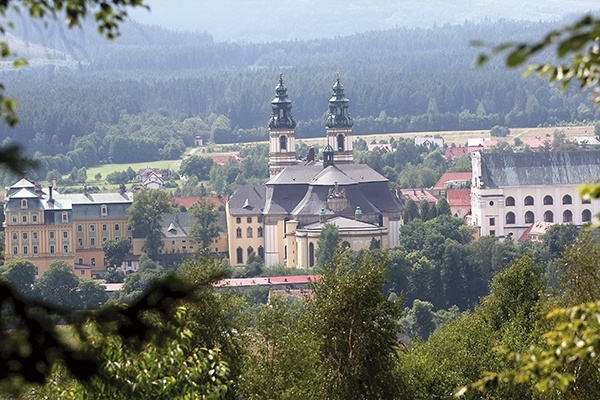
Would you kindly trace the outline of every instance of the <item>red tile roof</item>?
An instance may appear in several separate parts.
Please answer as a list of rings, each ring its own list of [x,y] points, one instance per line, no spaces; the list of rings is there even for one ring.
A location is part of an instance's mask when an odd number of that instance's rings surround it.
[[[321,279],[321,275],[296,275],[294,276],[285,276],[263,277],[232,279],[226,279],[214,284],[218,287],[235,287],[258,286],[264,286],[296,284],[306,284],[318,281]]]
[[[398,191],[398,196],[407,199],[411,199],[417,204],[423,200],[425,200],[432,205],[437,203],[437,198],[430,193],[430,192],[425,189],[403,189]]]
[[[233,159],[234,160],[238,162],[239,162],[243,159],[239,156],[239,153],[228,153],[230,154],[220,155],[216,155],[211,157],[212,159],[216,164],[223,165]]]
[[[172,199],[172,203],[177,206],[184,206],[187,210],[193,204],[197,202],[198,200],[203,199],[211,201],[215,204],[216,208],[220,205],[226,206],[227,201],[227,197],[219,196],[205,196],[203,197],[175,197]]]
[[[450,206],[470,206],[471,202],[470,189],[452,189],[447,191],[447,200]]]
[[[472,178],[472,172],[450,172],[448,173],[444,173],[432,189],[437,190],[445,190],[445,183],[451,181],[466,181]]]

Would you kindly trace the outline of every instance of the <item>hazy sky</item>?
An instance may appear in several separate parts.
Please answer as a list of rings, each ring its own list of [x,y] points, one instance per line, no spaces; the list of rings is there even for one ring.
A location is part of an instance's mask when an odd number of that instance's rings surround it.
[[[395,26],[428,27],[434,24],[461,23],[467,20],[480,20],[484,18],[498,18],[535,20],[560,19],[563,15],[600,9],[600,3],[594,0],[388,0],[278,0],[145,0],[152,7],[150,12],[140,10],[130,13],[133,19],[146,24],[160,25],[170,29],[206,31],[219,41],[228,40],[265,41],[342,36],[362,31],[391,28]]]

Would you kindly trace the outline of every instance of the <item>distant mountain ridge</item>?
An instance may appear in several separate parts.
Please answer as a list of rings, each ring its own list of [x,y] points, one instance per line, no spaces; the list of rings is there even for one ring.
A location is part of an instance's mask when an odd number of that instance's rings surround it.
[[[134,10],[131,14],[132,18],[143,23],[159,25],[175,30],[207,31],[218,41],[243,41],[247,42],[329,38],[372,30],[387,29],[395,27],[428,27],[446,24],[461,24],[468,20],[477,22],[486,19],[506,19],[535,21],[544,20],[561,20],[566,14],[580,13],[599,9],[598,2],[588,0],[539,0],[535,1],[507,0],[503,1],[491,0],[333,0],[326,1],[311,0],[275,2],[268,0],[168,0],[145,0],[151,7],[150,13],[144,10]]]

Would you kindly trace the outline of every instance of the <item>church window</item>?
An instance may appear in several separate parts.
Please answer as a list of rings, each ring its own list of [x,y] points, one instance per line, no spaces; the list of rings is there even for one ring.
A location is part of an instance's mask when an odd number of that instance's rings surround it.
[[[544,214],[544,222],[554,222],[554,219],[553,212],[548,210]]]
[[[548,195],[544,197],[543,202],[544,205],[551,205],[553,204],[553,200],[552,196]]]
[[[572,198],[571,196],[567,194],[568,195],[563,196],[562,200],[562,204],[568,205],[566,204],[572,204]]]
[[[247,248],[247,256],[250,257],[250,255],[254,253],[254,250],[251,246]]]
[[[311,241],[311,243],[309,243],[309,267],[313,267],[315,263],[315,252],[314,245]]]
[[[22,209],[26,209],[27,207],[27,201],[26,199],[22,199],[21,202],[21,207]]]
[[[279,137],[280,146],[280,150],[287,150],[287,136],[283,135]]]
[[[506,215],[506,224],[515,224],[515,214],[512,212],[508,212]]]
[[[510,196],[508,197],[507,197],[505,202],[506,206],[515,206],[515,201],[514,197]]]
[[[236,250],[236,263],[239,264],[243,264],[243,249],[240,247],[239,246]]]
[[[260,258],[264,260],[264,248],[261,246],[259,246],[258,249],[258,255]]]
[[[378,217],[378,225],[379,227],[383,227],[384,225],[384,219],[382,214],[379,214]]]
[[[339,134],[337,137],[337,145],[338,151],[344,151],[344,140],[345,138],[343,134]]]
[[[572,222],[573,218],[572,212],[569,210],[565,210],[563,213],[563,222],[566,223]]]
[[[591,200],[588,198],[583,198],[582,200],[582,204],[591,204]]]
[[[525,213],[525,223],[527,223],[529,224],[534,222],[535,221],[535,217],[533,212],[529,211]]]
[[[591,222],[591,211],[587,209],[582,211],[582,222]]]
[[[251,227],[248,227],[247,230],[247,238],[252,238],[253,236],[253,231]]]
[[[532,196],[527,196],[524,200],[524,205],[527,206],[533,206],[534,204],[534,200]]]

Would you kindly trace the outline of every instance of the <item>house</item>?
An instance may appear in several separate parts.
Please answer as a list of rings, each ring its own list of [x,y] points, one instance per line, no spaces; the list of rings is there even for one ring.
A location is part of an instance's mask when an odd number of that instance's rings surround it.
[[[432,194],[437,197],[446,197],[446,192],[451,189],[460,189],[469,188],[472,175],[472,172],[447,172],[442,175],[438,181],[434,186],[432,190]]]
[[[446,198],[450,207],[452,215],[461,218],[465,218],[470,215],[471,211],[471,189],[449,189],[446,193]]]
[[[591,151],[571,152],[536,152],[520,153],[472,154],[472,182],[471,193],[472,225],[479,227],[481,235],[487,235],[503,237],[512,236],[518,238],[537,221],[552,223],[572,223],[579,226],[592,222],[592,216],[600,212],[600,200],[581,199],[578,191],[580,184],[596,182],[600,176],[600,151]]]
[[[152,170],[142,181],[142,182],[145,188],[152,189],[158,189],[163,187],[164,185],[164,181],[162,177],[158,174],[153,171]]]
[[[202,248],[202,246],[194,241],[190,236],[192,228],[197,220],[187,212],[166,213],[161,220],[161,238],[163,245],[158,254],[169,254],[192,253]],[[227,235],[226,218],[224,212],[219,212],[217,224],[221,229],[221,236],[214,238],[210,249],[214,252],[226,254],[228,249],[227,242]],[[142,253],[142,247],[145,241],[145,237],[134,232],[133,245],[133,254],[138,255]]]
[[[444,144],[444,142],[443,138],[427,137],[419,137],[415,138],[415,145],[418,146],[424,146],[430,149],[433,147],[443,148]]]
[[[552,138],[548,137],[534,136],[536,137],[533,137],[527,138],[525,144],[530,148],[532,149],[547,148],[549,151],[552,147]]]
[[[220,207],[224,208],[227,202],[227,197],[223,196],[196,196],[194,197],[173,197],[171,201],[173,206],[178,207],[184,207],[187,211],[195,203],[201,200],[205,200],[210,201],[214,204],[216,210]]]
[[[591,146],[596,146],[600,145],[600,142],[596,136],[575,136],[574,139],[575,143],[580,146],[586,148],[584,147]]]
[[[377,151],[381,153],[390,153],[394,151],[391,145],[386,143],[375,143],[371,144],[368,144],[367,147],[368,151]]]
[[[4,208],[5,220],[4,224],[6,241],[6,259],[21,257],[30,260],[38,269],[38,275],[42,275],[53,261],[61,260],[71,264],[78,276],[87,278],[102,273],[105,269],[104,256],[102,245],[105,241],[121,237],[131,237],[132,233],[127,226],[127,208],[132,204],[133,194],[126,192],[123,185],[118,193],[85,193],[61,194],[52,186],[45,188],[24,179],[7,188]]]
[[[397,196],[401,199],[406,200],[410,199],[414,201],[417,205],[424,200],[428,202],[430,209],[436,204],[438,199],[431,193],[426,189],[420,188],[422,189],[402,189],[397,191]]]
[[[349,113],[349,101],[345,96],[343,87],[338,76],[334,85],[326,121],[326,144],[321,162],[312,158],[304,161],[297,160],[295,149],[295,123],[291,111],[292,105],[287,96],[287,89],[280,74],[275,97],[271,103],[272,111],[269,123],[269,142],[270,150],[269,169],[271,178],[265,185],[240,187],[229,199],[226,206],[230,262],[233,266],[243,266],[252,252],[264,258],[266,265],[283,265],[302,268],[315,266],[315,252],[322,228],[327,223],[337,225],[341,240],[354,249],[368,248],[373,241],[383,248],[397,245],[403,204],[390,189],[389,181],[365,164],[354,164],[352,148],[352,131],[353,121]]]

